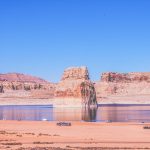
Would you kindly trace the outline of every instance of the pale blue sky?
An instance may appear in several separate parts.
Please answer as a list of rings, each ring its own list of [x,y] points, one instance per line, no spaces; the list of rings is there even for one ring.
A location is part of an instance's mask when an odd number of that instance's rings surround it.
[[[57,82],[60,78],[65,68],[72,66],[87,66],[89,69],[92,80],[98,80],[101,73],[106,71],[125,72],[143,71],[148,73],[150,70],[150,0],[0,0],[0,73],[17,72],[39,76],[53,82]]]

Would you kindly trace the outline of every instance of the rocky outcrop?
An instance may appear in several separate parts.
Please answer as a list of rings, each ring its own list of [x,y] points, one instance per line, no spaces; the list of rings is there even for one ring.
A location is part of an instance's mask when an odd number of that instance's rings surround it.
[[[95,88],[93,83],[89,81],[85,81],[81,83],[80,86],[82,100],[82,104],[85,105],[89,105],[87,106],[93,105],[97,105],[96,93]]]
[[[3,85],[1,83],[0,88],[0,93],[4,93]]]
[[[107,73],[103,73],[101,77],[101,81],[108,82],[129,82],[127,83],[134,82],[141,82],[145,81],[146,82],[150,82],[150,73],[138,73],[134,72],[130,73],[119,73],[113,72],[109,72]]]
[[[98,99],[103,98],[105,98],[113,96],[123,97],[132,96],[132,97],[136,95],[136,96],[141,95],[150,95],[150,73],[135,72],[129,73],[122,73],[110,72],[106,72],[108,73],[103,73],[101,77],[100,81],[96,82],[95,86],[96,90],[97,97]]]
[[[89,80],[89,73],[87,67],[71,67],[69,68],[68,68],[64,71],[61,81],[70,80],[80,80],[78,79],[85,80]]]
[[[23,98],[50,98],[54,96],[55,84],[48,82],[40,78],[28,75],[21,74],[17,73],[9,73],[7,74],[0,74],[0,93],[5,93],[0,95],[1,97],[18,98],[16,97]]]
[[[89,75],[87,67],[72,67],[65,70],[63,75],[61,81],[57,84],[55,93],[55,97],[61,97],[65,98],[68,97],[72,97],[81,99],[81,104],[84,105],[88,106],[91,105],[97,105],[96,96],[96,94],[95,89],[93,83],[90,81],[89,76]]]
[[[22,82],[12,82],[4,81],[0,83],[3,85],[4,89],[9,90],[24,90],[28,91],[33,90],[37,90],[44,89],[42,90],[46,89],[44,90],[48,89],[54,85],[50,83],[40,83],[42,84],[38,83],[30,82],[26,83]]]

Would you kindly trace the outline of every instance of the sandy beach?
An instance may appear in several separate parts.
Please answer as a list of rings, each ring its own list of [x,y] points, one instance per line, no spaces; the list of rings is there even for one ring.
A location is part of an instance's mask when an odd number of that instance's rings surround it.
[[[66,127],[65,126],[61,127],[56,125],[56,122],[52,122],[24,121],[0,121],[0,150],[7,150],[5,149],[12,150],[47,150],[51,149],[55,150],[60,150],[65,149],[63,150],[84,149],[100,150],[111,149],[150,149],[150,129],[143,129],[144,126],[150,126],[150,124],[134,123],[99,123],[77,122],[71,122],[73,125]]]

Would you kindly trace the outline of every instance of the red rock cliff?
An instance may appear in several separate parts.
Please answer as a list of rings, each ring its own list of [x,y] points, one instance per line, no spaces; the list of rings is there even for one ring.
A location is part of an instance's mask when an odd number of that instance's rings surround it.
[[[54,95],[55,84],[50,83],[40,78],[29,75],[27,75],[16,73],[10,73],[6,74],[0,74],[0,93],[4,93],[5,94],[1,95],[0,96],[8,97],[12,97],[33,98],[48,98]]]
[[[133,82],[140,82],[144,81],[146,82],[150,82],[150,73],[140,73],[136,72],[130,73],[119,73],[113,72],[109,72],[107,73],[103,73],[101,77],[101,81],[108,82],[130,82],[128,83]]]
[[[87,105],[96,104],[96,94],[94,86],[92,82],[90,81],[89,76],[88,70],[87,67],[70,67],[72,68],[67,68],[64,72],[64,73],[60,82],[57,84],[55,94],[56,97],[73,97],[80,98],[82,99],[82,103]]]
[[[103,73],[101,77],[100,81],[96,82],[95,86],[97,95],[98,98],[102,97],[115,96],[128,96],[149,95],[150,93],[150,72],[145,73],[139,72],[125,73],[107,72],[108,73]]]

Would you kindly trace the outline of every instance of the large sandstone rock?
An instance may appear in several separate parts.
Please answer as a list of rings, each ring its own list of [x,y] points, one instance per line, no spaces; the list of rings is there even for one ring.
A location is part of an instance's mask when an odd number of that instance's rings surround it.
[[[66,80],[79,80],[77,79],[85,80],[89,80],[89,75],[87,67],[69,67],[71,68],[67,68],[64,72],[61,80],[63,81]]]
[[[85,105],[89,105],[87,106],[93,105],[97,105],[96,93],[94,85],[91,81],[85,81],[80,84],[80,89],[82,100],[82,104]]]
[[[89,76],[88,70],[87,67],[72,67],[65,70],[63,75],[61,81],[57,84],[55,93],[55,97],[63,97],[61,98],[69,97],[80,98],[81,100],[82,105],[87,105],[85,106],[93,105],[97,105],[96,96],[96,94],[94,86],[92,82],[90,81]]]

